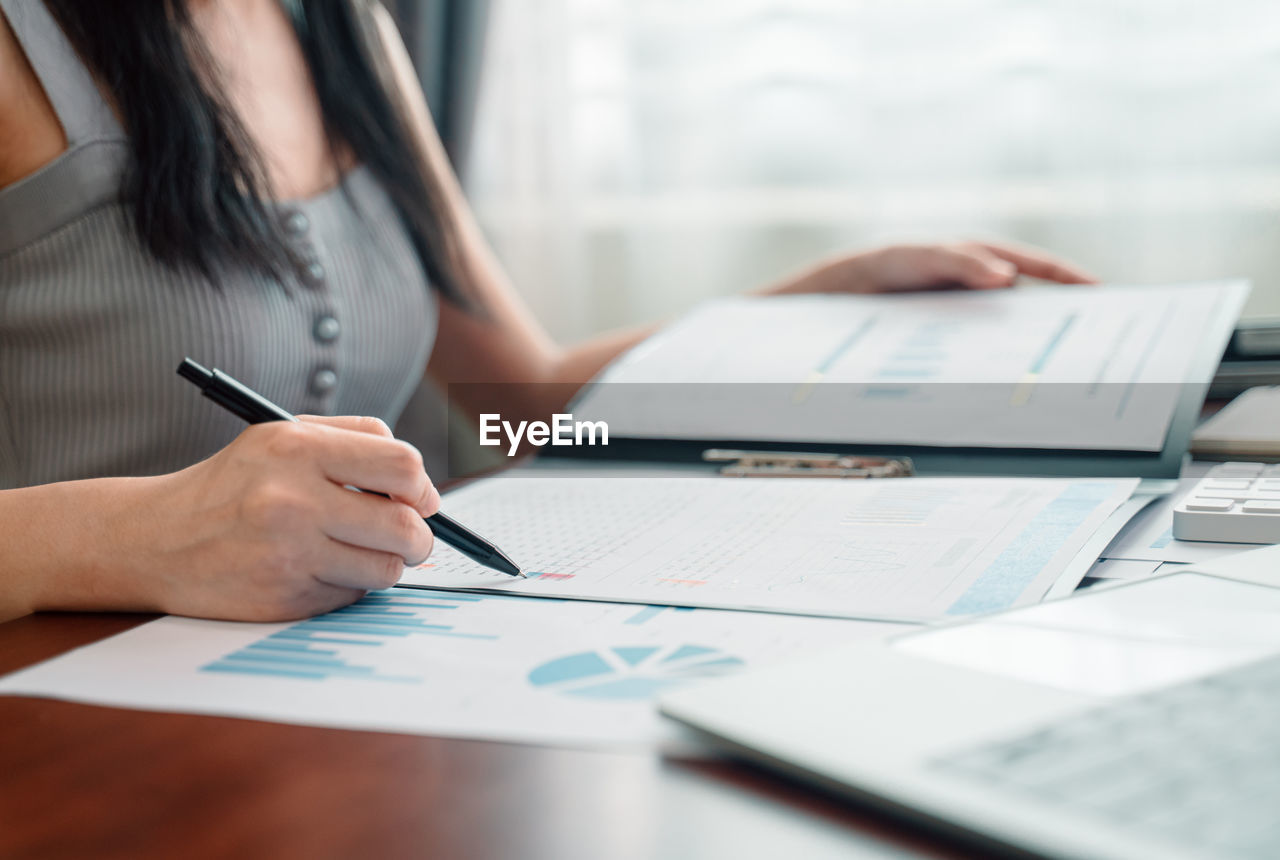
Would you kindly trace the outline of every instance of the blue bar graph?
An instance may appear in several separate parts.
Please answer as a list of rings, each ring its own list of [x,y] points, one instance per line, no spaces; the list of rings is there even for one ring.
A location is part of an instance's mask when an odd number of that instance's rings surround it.
[[[1075,323],[1078,315],[1073,313],[1066,316],[1039,354],[1034,360],[1028,372],[1037,375],[1043,372],[1051,357]]]
[[[362,654],[377,654],[367,650],[416,636],[448,636],[473,639],[498,639],[501,634],[457,629],[458,610],[462,610],[465,622],[465,608],[490,598],[482,596],[407,592],[394,589],[370,594],[355,604],[295,624],[265,637],[202,667],[200,671],[256,677],[272,677],[321,681],[340,678],[397,683],[418,683],[422,678],[382,672],[361,660]]]
[[[820,375],[826,374],[836,362],[840,360],[846,354],[876,326],[877,319],[874,315],[866,319],[839,343],[814,369],[814,373]]]
[[[949,355],[945,341],[954,326],[947,323],[927,323],[920,326],[894,348],[877,370],[874,378],[904,383],[935,379],[944,371]],[[891,391],[911,390],[887,386],[881,391],[867,390],[870,396],[889,397]]]

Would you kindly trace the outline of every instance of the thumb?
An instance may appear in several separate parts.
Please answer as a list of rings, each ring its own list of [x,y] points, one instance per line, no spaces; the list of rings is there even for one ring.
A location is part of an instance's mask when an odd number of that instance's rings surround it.
[[[946,247],[938,249],[933,268],[938,282],[952,282],[971,289],[992,289],[1012,286],[1018,276],[1018,269],[1014,264],[978,247],[965,247],[961,248]]]

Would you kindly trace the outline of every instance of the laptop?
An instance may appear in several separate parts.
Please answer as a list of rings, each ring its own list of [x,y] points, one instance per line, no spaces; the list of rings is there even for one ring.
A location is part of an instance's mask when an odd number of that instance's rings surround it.
[[[834,792],[958,834],[993,851],[1061,858],[1195,858],[1280,857],[1280,552],[1278,545],[1139,582],[1094,587],[1073,597],[871,643],[859,643],[801,660],[669,692],[661,698],[661,710],[714,745]]]

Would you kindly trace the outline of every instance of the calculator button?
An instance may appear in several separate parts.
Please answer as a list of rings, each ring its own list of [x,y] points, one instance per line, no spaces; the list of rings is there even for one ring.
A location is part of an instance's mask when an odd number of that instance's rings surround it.
[[[1260,463],[1238,462],[1227,462],[1211,470],[1210,474],[1213,475],[1230,473],[1237,474],[1259,474],[1263,469],[1265,465]]]
[[[1208,489],[1202,486],[1196,489],[1195,497],[1201,499],[1226,499],[1233,500],[1241,497],[1245,495],[1235,491]]]
[[[1242,510],[1246,513],[1280,514],[1280,501],[1258,500],[1250,500],[1243,503]]]
[[[1234,503],[1232,499],[1217,499],[1197,497],[1186,501],[1185,506],[1187,510],[1196,511],[1217,511],[1222,512],[1229,511],[1232,507]]]
[[[1249,488],[1251,482],[1247,480],[1207,480],[1201,485],[1203,489],[1224,490],[1241,490]]]
[[[1256,490],[1245,490],[1241,491],[1208,489],[1203,487],[1196,489],[1195,495],[1200,498],[1245,500],[1249,499],[1262,500],[1275,500],[1280,501],[1280,492],[1268,492]]]

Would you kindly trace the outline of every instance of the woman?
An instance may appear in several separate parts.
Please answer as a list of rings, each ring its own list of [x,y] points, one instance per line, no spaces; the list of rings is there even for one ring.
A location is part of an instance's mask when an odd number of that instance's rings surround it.
[[[444,157],[405,51],[385,9],[369,0],[146,0],[117,4],[59,0],[0,0],[0,396],[0,617],[43,609],[144,610],[246,620],[288,619],[329,610],[396,581],[403,563],[425,559],[433,541],[423,521],[440,503],[417,452],[387,431],[424,373],[436,383],[506,383],[467,387],[463,408],[517,418],[544,418],[564,406],[565,395],[649,331],[625,331],[566,348],[556,346],[520,303],[478,231]],[[776,286],[768,292],[886,291],[956,284],[973,288],[1009,287],[1020,273],[1066,282],[1089,280],[1083,273],[1035,253],[992,244],[890,247],[837,259]],[[302,424],[241,427],[172,376],[185,354],[217,364],[290,410],[311,414]],[[382,491],[391,498],[351,493],[344,484]]]

